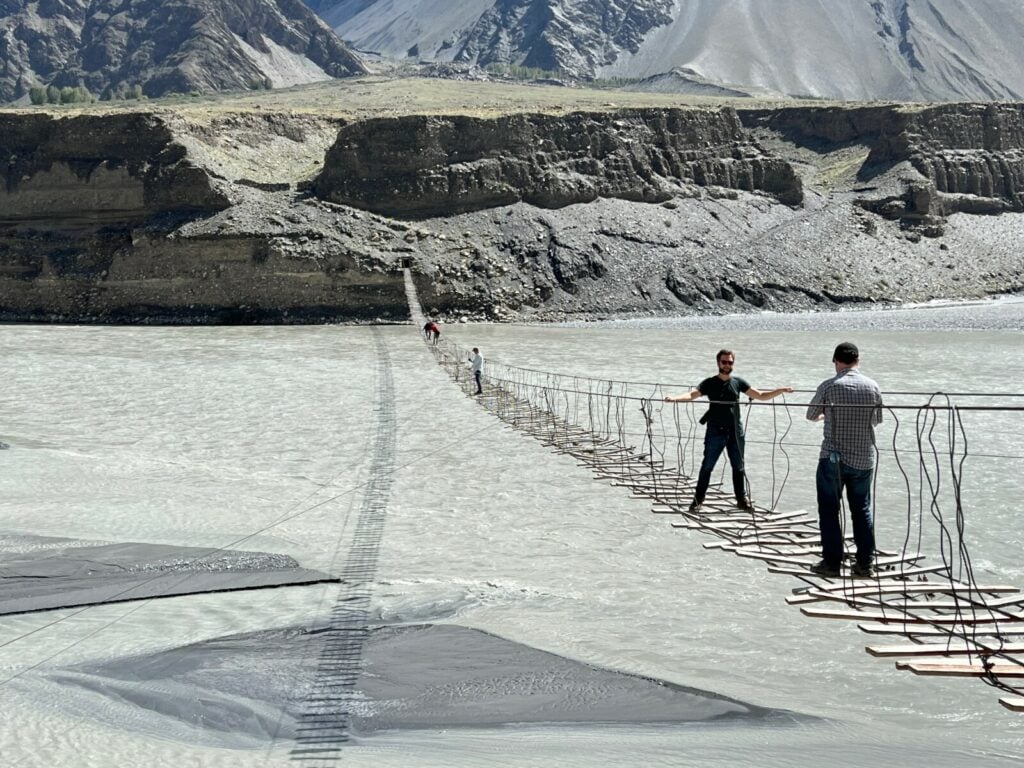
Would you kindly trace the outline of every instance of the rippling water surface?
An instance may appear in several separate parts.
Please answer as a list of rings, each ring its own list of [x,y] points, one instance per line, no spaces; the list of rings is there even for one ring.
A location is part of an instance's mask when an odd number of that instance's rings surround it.
[[[870,639],[846,623],[806,618],[783,601],[795,583],[758,563],[703,549],[701,535],[675,529],[621,489],[598,483],[572,461],[503,426],[455,389],[410,328],[108,328],[1,326],[5,381],[0,401],[0,462],[0,534],[216,547],[245,538],[244,548],[290,555],[306,568],[340,571],[368,473],[380,337],[387,343],[394,377],[397,433],[394,475],[371,607],[381,621],[457,623],[591,664],[657,678],[812,717],[772,726],[735,722],[684,725],[539,725],[378,733],[351,743],[342,764],[395,765],[1010,766],[1024,759],[1024,718],[999,708],[997,693],[978,681],[917,678],[863,652]],[[712,375],[718,348],[734,349],[739,373],[760,389],[784,385],[807,391],[831,373],[831,350],[838,341],[853,339],[862,349],[863,367],[888,392],[991,393],[987,398],[955,397],[956,403],[1023,404],[997,395],[1024,392],[1024,302],[864,313],[638,321],[578,326],[454,326],[445,335],[482,348],[486,356],[525,367],[649,383],[652,397]],[[104,718],[70,705],[52,673],[77,664],[99,664],[231,634],[324,621],[334,601],[334,587],[201,596],[0,619],[1,751],[10,765],[287,765],[290,743],[228,748],[170,737],[154,715],[113,704]],[[980,580],[1024,585],[1018,478],[1024,468],[1024,412],[972,411],[962,414],[970,444],[963,486],[968,541]],[[820,431],[795,408],[749,411],[751,483],[759,499],[781,489],[780,508],[813,510],[813,468]],[[907,515],[895,453],[882,455],[878,532],[882,544],[900,538]],[[917,442],[913,424],[886,419],[885,443],[912,453]],[[783,424],[788,430],[786,459],[771,449]],[[920,404],[922,395],[889,395],[889,403]]]

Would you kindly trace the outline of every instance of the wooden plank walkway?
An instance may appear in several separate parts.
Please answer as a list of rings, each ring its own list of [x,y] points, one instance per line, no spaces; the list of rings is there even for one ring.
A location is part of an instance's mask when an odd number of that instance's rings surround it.
[[[597,435],[549,410],[550,387],[535,387],[490,377],[478,403],[516,430],[533,437],[559,453],[571,456],[597,479],[628,490],[631,498],[650,500],[653,514],[673,516],[671,527],[698,531],[715,538],[703,546],[766,562],[768,572],[798,577],[802,582],[786,600],[807,616],[852,621],[866,634],[902,636],[903,644],[866,646],[867,653],[880,658],[900,658],[895,667],[919,675],[984,678],[1008,694],[999,703],[1011,711],[1024,712],[1024,670],[1024,597],[1017,586],[1003,584],[977,585],[955,578],[947,565],[928,565],[920,552],[877,552],[875,577],[855,579],[845,564],[838,578],[824,578],[809,569],[821,558],[817,518],[802,511],[783,512],[773,509],[740,510],[720,485],[712,485],[700,510],[690,511],[695,480],[667,463],[649,446],[628,444],[609,435]],[[442,345],[430,347],[438,361],[467,393],[473,391],[460,354]],[[923,661],[903,660],[921,656]]]

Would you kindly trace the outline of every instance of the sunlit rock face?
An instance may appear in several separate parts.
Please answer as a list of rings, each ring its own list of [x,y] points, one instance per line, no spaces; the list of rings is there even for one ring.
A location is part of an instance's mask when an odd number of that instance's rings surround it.
[[[764,152],[745,135],[734,110],[673,110],[645,109],[602,114],[580,113],[565,116],[519,115],[493,119],[462,117],[415,117],[352,124],[343,128],[316,184],[316,192],[325,198],[391,215],[428,216],[463,212],[523,201],[546,209],[608,197],[647,202],[665,202],[689,184],[769,193],[788,205],[802,202],[801,182],[787,163]]]
[[[6,0],[0,4],[0,103],[25,97],[32,86],[85,87],[96,97],[119,95],[137,86],[145,96],[154,97],[172,93],[210,92],[258,87],[283,87],[364,72],[363,65],[330,29],[298,0],[229,0],[222,2],[191,0],[170,4],[154,0],[139,0],[127,4],[110,0],[49,0],[45,2]]]
[[[1024,128],[1021,106],[1005,104],[758,107],[745,108],[616,109],[555,115],[519,112],[491,118],[434,114],[350,120],[290,112],[230,113],[199,119],[163,111],[57,117],[24,110],[0,116],[0,155],[8,159],[0,192],[0,319],[39,322],[360,322],[408,318],[401,268],[410,267],[424,308],[435,317],[467,316],[504,320],[610,316],[619,313],[693,313],[820,308],[842,304],[972,297],[1020,291]]]
[[[841,99],[954,100],[1018,99],[1024,97],[1024,48],[1018,44],[1024,27],[1019,5],[1005,0],[795,0],[783,3],[758,0],[407,0],[310,0],[310,5],[345,39],[359,48],[393,57],[527,66],[558,71],[574,77],[610,77],[647,78],[674,70],[684,71],[706,83],[717,83],[745,90]],[[675,84],[683,92],[692,87],[682,78]]]

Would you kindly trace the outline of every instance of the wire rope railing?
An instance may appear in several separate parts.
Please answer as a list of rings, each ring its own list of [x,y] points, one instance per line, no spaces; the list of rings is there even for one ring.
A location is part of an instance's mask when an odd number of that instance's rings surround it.
[[[880,474],[887,474],[888,507],[898,508],[895,498],[902,498],[904,519],[898,548],[876,550],[874,577],[857,579],[845,568],[838,578],[826,578],[809,570],[819,551],[817,519],[782,509],[791,480],[792,448],[812,446],[792,440],[794,410],[807,411],[810,401],[753,402],[751,407],[772,409],[770,420],[758,419],[758,428],[769,432],[753,442],[768,446],[771,475],[766,504],[753,509],[736,509],[720,480],[709,492],[707,506],[695,513],[691,507],[700,436],[693,403],[665,403],[667,385],[556,373],[489,360],[484,378],[486,388],[479,402],[504,421],[588,466],[598,478],[631,488],[634,494],[650,499],[655,512],[680,516],[674,527],[697,529],[718,539],[704,545],[765,561],[771,571],[795,576],[801,583],[789,600],[809,616],[858,620],[866,633],[901,635],[910,642],[905,646],[870,646],[869,653],[912,659],[897,664],[919,674],[971,675],[1008,693],[1002,704],[1024,712],[1024,690],[1014,680],[1024,676],[1024,645],[1013,640],[1024,635],[1024,598],[1017,587],[981,583],[968,547],[963,482],[970,451],[963,415],[971,412],[1024,413],[1024,403],[972,404],[976,397],[1024,397],[1002,393],[890,393],[924,398],[922,403],[887,403],[883,408],[892,431],[890,446],[875,445],[876,458],[888,457],[873,478],[873,494],[878,498]],[[437,360],[457,382],[466,383],[465,367],[469,351],[447,341],[433,349]],[[852,547],[841,509],[842,536],[848,550]],[[928,565],[925,555],[933,550],[938,563]],[[752,411],[748,406],[744,421],[749,432]]]

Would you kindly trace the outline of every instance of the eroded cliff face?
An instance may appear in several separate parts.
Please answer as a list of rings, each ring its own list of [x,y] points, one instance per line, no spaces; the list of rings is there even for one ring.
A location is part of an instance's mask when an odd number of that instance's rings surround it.
[[[767,193],[786,204],[797,205],[803,200],[800,180],[789,164],[766,153],[746,136],[733,110],[659,110],[616,111],[609,114],[577,113],[564,116],[514,115],[493,119],[421,116],[361,122],[343,127],[313,188],[323,198],[393,216],[421,217],[453,214],[522,202],[545,208],[556,208],[606,197],[645,202],[664,202],[690,186],[715,187]]]
[[[997,214],[1006,211],[1024,212],[1024,104],[954,104],[925,108],[889,106],[852,108],[832,107],[777,110],[748,110],[740,113],[746,127],[771,129],[794,143],[825,152],[839,146],[861,144],[868,153],[856,176],[868,192],[881,179],[885,193],[863,196],[858,203],[869,210],[933,237],[943,234],[945,220],[954,213]],[[894,191],[888,174],[900,182]]]
[[[937,192],[958,195],[970,195],[994,201],[991,212],[997,212],[1000,203],[1008,210],[1024,211],[1024,104],[991,104],[987,105],[955,105],[934,107],[909,115],[898,132],[880,145],[875,160],[897,162],[907,160],[931,182]]]
[[[1020,107],[959,105],[926,109],[807,107],[773,110],[623,110],[558,116],[519,114],[488,120],[466,117],[412,117],[356,122],[292,113],[226,113],[203,117],[139,112],[62,118],[34,113],[0,113],[0,150],[8,160],[0,196],[0,319],[93,322],[292,322],[403,319],[407,313],[400,268],[411,267],[427,313],[500,319],[598,317],[620,313],[727,312],[988,295],[1022,290],[1021,156],[1024,142]]]
[[[8,160],[0,201],[0,318],[24,320],[191,322],[260,322],[371,318],[405,310],[401,284],[394,274],[375,267],[374,258],[353,251],[336,238],[346,230],[331,211],[319,211],[319,217],[290,209],[294,196],[289,183],[273,184],[242,177],[228,179],[222,157],[233,148],[229,130],[222,123],[216,136],[208,135],[206,126],[190,126],[152,114],[89,116],[58,119],[51,116],[0,114],[0,151]],[[230,125],[238,136],[260,130],[256,144],[288,154],[286,145],[316,144],[324,124],[240,118]],[[253,171],[254,158],[242,158],[244,171]]]
[[[32,219],[59,227],[71,217],[87,223],[105,219],[135,221],[158,211],[213,211],[228,207],[229,201],[210,176],[191,165],[182,146],[175,142],[170,130],[152,115],[85,116],[59,120],[46,115],[0,114],[0,150],[7,159],[4,188],[0,192],[0,221],[11,222]]]

